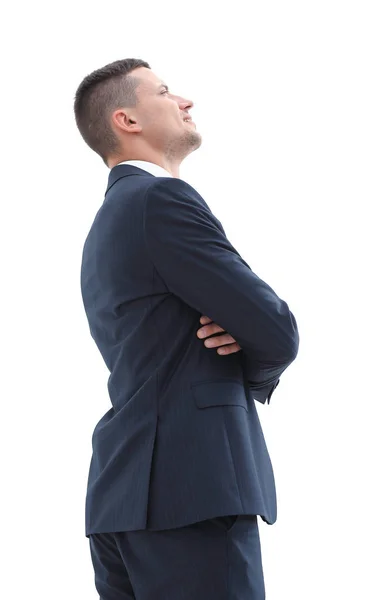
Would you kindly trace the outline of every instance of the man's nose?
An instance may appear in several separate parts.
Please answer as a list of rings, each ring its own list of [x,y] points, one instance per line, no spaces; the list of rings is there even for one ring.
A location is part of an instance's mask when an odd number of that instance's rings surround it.
[[[180,98],[180,100],[178,100],[178,105],[179,103],[180,108],[191,108],[194,106],[194,102],[191,100],[183,98]]]

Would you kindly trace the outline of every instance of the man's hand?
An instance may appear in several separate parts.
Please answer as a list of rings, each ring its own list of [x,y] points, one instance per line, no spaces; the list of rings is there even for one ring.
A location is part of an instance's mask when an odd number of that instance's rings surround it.
[[[231,335],[225,333],[224,335],[216,336],[204,342],[206,347],[213,348],[218,348],[217,353],[220,354],[229,354],[237,352],[242,348]],[[196,335],[200,338],[203,339],[214,334],[225,330],[215,323],[207,316],[202,316],[200,319],[201,324],[206,326],[199,328]]]

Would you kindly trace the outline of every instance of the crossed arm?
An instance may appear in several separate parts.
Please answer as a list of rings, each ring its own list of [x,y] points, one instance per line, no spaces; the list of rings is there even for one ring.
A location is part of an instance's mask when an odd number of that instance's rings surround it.
[[[212,213],[205,201],[188,183],[176,178],[158,178],[147,191],[144,210],[144,230],[147,250],[155,267],[171,292],[178,296],[186,303],[203,315],[204,337],[222,331],[225,335],[211,338],[211,343],[224,349],[226,353],[242,351],[244,373],[256,400],[263,403],[268,400],[279,382],[279,377],[297,355],[299,338],[296,321],[286,302],[279,297],[272,288],[256,275],[228,240],[220,222]]]

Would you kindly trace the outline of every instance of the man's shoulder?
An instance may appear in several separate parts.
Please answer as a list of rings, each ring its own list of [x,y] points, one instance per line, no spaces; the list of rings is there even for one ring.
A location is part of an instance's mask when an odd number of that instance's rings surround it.
[[[183,179],[172,177],[155,177],[155,180],[150,183],[147,190],[147,196],[155,196],[167,199],[170,197],[173,202],[175,197],[181,199],[185,197],[186,199],[203,206],[211,212],[210,208],[204,199],[194,187]]]

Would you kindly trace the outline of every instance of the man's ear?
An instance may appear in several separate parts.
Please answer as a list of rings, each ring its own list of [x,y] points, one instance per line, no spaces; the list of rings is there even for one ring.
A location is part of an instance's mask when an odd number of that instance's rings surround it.
[[[114,127],[121,131],[124,131],[128,133],[140,132],[143,128],[137,124],[137,121],[135,117],[128,114],[123,109],[119,109],[114,111],[112,115],[112,123]]]

